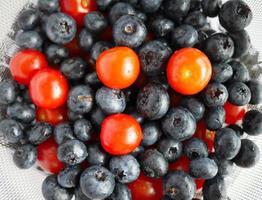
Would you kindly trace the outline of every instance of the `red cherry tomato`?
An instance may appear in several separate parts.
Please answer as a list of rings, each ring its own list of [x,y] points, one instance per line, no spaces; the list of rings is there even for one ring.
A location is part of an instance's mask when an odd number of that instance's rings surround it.
[[[76,21],[78,25],[79,26],[83,26],[84,22],[84,18],[87,13],[97,10],[96,0],[60,0],[61,11],[73,17]]]
[[[39,107],[37,107],[36,112],[36,118],[37,120],[42,122],[46,122],[54,126],[62,122],[66,122],[68,120],[67,115],[67,108],[64,106],[54,109],[47,109]]]
[[[247,110],[247,106],[237,106],[232,104],[228,102],[226,102],[224,106],[224,108],[226,113],[226,117],[225,122],[228,124],[234,124],[239,121],[242,120]]]
[[[23,50],[19,52],[13,57],[12,58],[10,62],[10,69],[11,73],[15,80],[21,84],[23,84],[28,85],[33,75],[38,71],[47,67],[48,63],[44,55],[40,52],[35,50],[29,50]]]
[[[96,68],[97,74],[102,83],[107,86],[111,88],[118,89],[122,89],[126,88],[130,86],[135,82],[139,75],[140,69],[140,64],[139,59],[136,53],[131,49],[127,47],[116,47],[105,51],[100,55],[96,63]]]
[[[158,179],[154,179],[147,177],[142,173],[141,173],[137,180],[127,185],[130,190],[132,195],[132,200],[159,200],[162,198],[163,194],[163,182],[162,178]]]
[[[201,122],[198,122],[196,131],[194,137],[196,137],[203,140],[207,145],[208,147],[209,152],[213,152],[214,150],[214,146],[215,132],[213,131],[211,131],[207,129],[204,121],[199,121]]]
[[[141,128],[139,124],[134,118],[129,115],[125,114],[114,114],[104,119],[101,126],[101,132],[100,137],[101,143],[104,149],[109,153],[115,155],[122,155],[127,154],[133,151],[137,147],[138,147],[142,139],[142,132]]]
[[[195,179],[196,186],[197,190],[201,190],[202,189],[205,182],[205,180],[203,179]]]
[[[210,62],[208,58],[204,53],[197,49],[193,48],[185,48],[175,52],[171,57],[168,63],[167,70],[167,78],[170,85],[174,90],[182,94],[187,95],[193,95],[198,93],[206,87],[211,78],[212,72],[212,67]]]
[[[50,109],[54,109],[64,105],[67,99],[68,93],[68,85],[67,81],[64,77],[59,71],[52,69],[45,69],[36,73],[31,80],[29,90],[31,98],[34,104],[35,104],[39,107]]]
[[[38,153],[38,157],[37,162],[40,167],[41,168],[45,171],[49,173],[56,174],[60,172],[64,167],[64,164],[60,161],[59,161],[57,157],[57,153],[58,145],[53,138],[51,138],[37,146],[37,149]]]

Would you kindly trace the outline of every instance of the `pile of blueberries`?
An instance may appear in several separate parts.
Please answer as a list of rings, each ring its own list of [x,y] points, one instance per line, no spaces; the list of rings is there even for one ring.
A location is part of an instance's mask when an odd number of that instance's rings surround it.
[[[192,200],[198,190],[202,190],[204,200],[225,200],[227,196],[226,177],[233,173],[235,166],[246,168],[254,166],[259,160],[260,154],[258,146],[251,140],[245,138],[262,134],[262,113],[257,110],[246,110],[247,104],[256,105],[262,103],[262,85],[259,81],[251,79],[247,68],[241,60],[249,51],[251,45],[249,36],[245,29],[252,21],[252,13],[248,5],[242,0],[230,0],[223,4],[221,0],[50,0],[39,0],[37,7],[23,10],[15,21],[19,30],[14,38],[21,51],[11,59],[10,67],[14,80],[4,80],[0,82],[0,103],[5,109],[4,117],[0,122],[0,137],[14,147],[13,159],[16,166],[22,169],[27,169],[36,165],[49,174],[42,186],[43,195],[46,200],[69,200],[73,198],[79,200]],[[173,53],[185,48],[200,50],[208,57],[212,64],[212,78],[201,92],[190,95],[174,90],[167,77],[166,66]],[[96,70],[98,59],[107,56],[110,63],[110,55],[116,47],[126,47],[139,57],[141,72],[137,74],[136,81],[128,87],[114,88],[107,87],[106,75],[112,72]],[[136,124],[127,130],[126,146],[121,144],[118,133],[126,127],[126,119],[134,119]],[[138,131],[141,125],[142,140],[131,151],[127,150],[136,138],[131,131]],[[209,18],[218,18],[223,31],[218,32],[210,27]],[[54,85],[55,91],[52,97],[48,92],[49,82],[38,87],[45,78],[44,73]],[[114,127],[115,122],[111,117],[116,115],[120,118],[119,127]],[[40,74],[41,65],[49,66],[50,70]],[[51,100],[64,93],[64,102]],[[114,84],[124,84],[120,77],[115,77]],[[124,153],[111,153],[121,146]],[[129,73],[134,69],[127,66],[125,73]],[[185,77],[198,75],[183,72]],[[199,130],[199,124],[204,126],[204,130]],[[50,77],[59,77],[54,82]],[[46,94],[37,95],[46,89]],[[111,141],[115,139],[109,146],[106,140]],[[192,86],[181,85],[180,88]],[[191,83],[198,84],[196,79]],[[118,59],[123,56],[121,51]],[[129,115],[124,119],[119,117]]]

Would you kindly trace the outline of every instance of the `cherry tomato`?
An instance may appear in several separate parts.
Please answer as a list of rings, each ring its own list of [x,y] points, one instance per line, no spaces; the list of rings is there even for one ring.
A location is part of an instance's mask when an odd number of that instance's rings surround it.
[[[21,84],[23,84],[28,85],[33,75],[38,71],[47,67],[48,63],[45,57],[41,52],[34,50],[23,50],[19,52],[11,59],[10,64],[10,69],[11,73],[15,80]]]
[[[130,153],[138,147],[142,139],[142,132],[141,128],[139,124],[134,118],[129,115],[125,114],[114,114],[104,119],[101,126],[101,132],[100,137],[101,143],[104,149],[109,153],[115,155],[122,155]]]
[[[37,107],[36,112],[36,118],[37,120],[42,122],[46,122],[54,126],[62,122],[66,122],[68,120],[67,115],[67,108],[64,106],[53,109],[47,109],[39,107]]]
[[[193,48],[185,48],[175,52],[171,57],[168,63],[167,70],[167,78],[170,85],[174,90],[182,94],[187,95],[193,95],[198,93],[206,87],[211,78],[212,72],[212,67],[210,62],[208,58],[204,53],[197,49]]]
[[[102,53],[99,57],[96,63],[96,68],[97,74],[102,83],[107,86],[111,88],[117,89],[121,89],[126,88],[130,86],[135,82],[139,75],[140,70],[140,66],[139,59],[136,53],[131,49],[127,47],[116,47],[107,50]]]
[[[74,38],[70,43],[66,44],[65,43],[65,47],[69,50],[69,53],[71,57],[78,56],[85,56],[85,52],[83,51],[79,45],[79,43],[77,39],[78,38]]]
[[[36,73],[31,80],[29,88],[30,95],[33,102],[33,103],[39,107],[50,109],[54,109],[64,105],[67,99],[68,93],[68,85],[67,81],[64,77],[59,71],[52,69],[45,69]]]
[[[214,150],[214,146],[215,132],[213,131],[208,130],[206,127],[205,122],[201,120],[202,121],[198,122],[196,131],[194,135],[194,137],[196,137],[203,140],[207,145],[208,147],[209,152],[213,152]]]
[[[147,177],[142,173],[141,173],[137,180],[127,185],[130,190],[132,195],[132,200],[159,200],[162,198],[163,194],[163,182],[162,178],[158,179],[154,179]]]
[[[60,0],[61,11],[71,16],[75,19],[78,26],[83,26],[84,22],[84,18],[87,13],[97,10],[96,0]]]
[[[49,173],[56,174],[60,172],[64,167],[64,164],[60,161],[59,161],[57,157],[57,153],[58,145],[53,138],[51,138],[37,146],[38,155],[37,162],[40,167],[41,168],[45,171]]]
[[[226,117],[225,122],[228,124],[234,124],[239,121],[242,120],[247,110],[247,106],[237,106],[232,104],[228,102],[226,102],[224,106],[224,108],[226,113]]]
[[[205,182],[205,179],[195,179],[196,186],[197,190],[201,190],[202,189]]]

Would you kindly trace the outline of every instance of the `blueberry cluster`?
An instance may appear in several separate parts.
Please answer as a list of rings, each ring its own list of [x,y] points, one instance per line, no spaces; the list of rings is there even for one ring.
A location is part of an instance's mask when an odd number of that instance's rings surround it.
[[[53,109],[46,109],[34,104],[29,93],[24,80],[16,82],[12,80],[4,80],[0,82],[0,104],[5,107],[5,118],[0,120],[0,138],[14,146],[13,160],[16,166],[22,169],[28,169],[38,163],[39,167],[51,174],[44,181],[42,187],[43,196],[47,200],[89,200],[189,200],[193,199],[197,189],[203,189],[204,200],[222,200],[227,198],[225,177],[233,173],[235,165],[245,168],[253,167],[259,161],[260,151],[256,144],[245,136],[257,136],[262,134],[262,115],[261,111],[245,109],[248,104],[255,105],[262,103],[262,83],[251,79],[247,68],[243,61],[243,57],[248,54],[251,45],[248,33],[245,29],[252,21],[252,13],[248,5],[243,0],[230,0],[223,4],[221,0],[95,0],[88,1],[65,0],[39,0],[38,7],[34,9],[23,10],[17,19],[17,24],[20,29],[15,38],[17,45],[26,50],[34,50],[42,53],[50,67],[60,71],[67,81],[69,90],[64,107]],[[183,95],[171,88],[167,76],[166,67],[173,53],[184,48],[195,48],[207,55],[212,65],[212,74],[211,79],[202,91],[194,95]],[[95,70],[96,64],[102,54],[117,46],[129,47],[138,55],[141,69],[140,75],[132,86],[125,88],[112,88],[105,86]],[[106,118],[116,113],[125,113],[135,119],[141,126],[143,139],[136,149],[129,154],[121,155],[112,155],[102,144],[99,134]],[[215,31],[208,22],[211,17],[217,17],[224,31]],[[29,65],[19,72],[19,76],[27,77]],[[40,68],[41,63],[35,62],[30,64],[30,70]],[[27,51],[26,57],[31,59],[32,51]],[[72,11],[73,5],[78,6],[82,9]],[[61,92],[57,85],[55,97]],[[129,143],[136,139],[130,134]],[[115,146],[120,145],[121,141],[115,141]],[[80,2],[91,5],[76,5]],[[193,78],[201,75],[193,73]],[[80,6],[92,8],[86,10]],[[157,187],[154,181],[160,181]],[[203,185],[198,186],[201,179]]]

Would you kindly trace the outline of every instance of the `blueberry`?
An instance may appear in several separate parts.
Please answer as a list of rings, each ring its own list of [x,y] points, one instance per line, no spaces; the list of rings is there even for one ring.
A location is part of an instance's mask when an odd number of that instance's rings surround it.
[[[147,34],[147,30],[145,25],[143,21],[137,17],[136,16],[128,15],[124,15],[117,20],[113,27],[113,39],[117,46],[126,46],[132,48],[136,48],[140,46],[144,41],[146,38]]]
[[[216,162],[218,168],[218,172],[217,175],[223,177],[225,177],[232,174],[234,170],[234,166],[233,161],[229,160],[223,160],[219,159],[214,155],[216,154],[211,154],[210,157],[212,159]]]
[[[242,126],[243,126],[243,130],[248,134],[252,136],[256,136],[262,134],[262,113],[260,111],[256,110],[249,110],[245,115],[243,119]]]
[[[199,29],[203,27],[207,22],[206,16],[200,11],[196,11],[189,13],[185,19],[184,18],[184,23],[192,26],[197,29]]]
[[[133,107],[129,107],[126,111],[126,113],[130,115],[135,119],[136,119],[137,122],[141,124],[144,122],[144,117],[136,110],[137,109]]]
[[[86,196],[82,191],[79,185],[75,190],[75,200],[92,200]]]
[[[139,158],[141,167],[144,172],[146,176],[153,178],[158,178],[164,176],[168,171],[168,163],[167,161],[161,153],[155,149],[147,149],[146,151],[140,154]]]
[[[228,98],[229,95],[228,94],[227,88],[222,84],[220,83],[210,83],[205,89],[203,92],[203,97],[205,105],[210,107],[217,106],[223,106],[226,102]]]
[[[181,107],[182,105],[185,109],[186,108],[192,113],[196,120],[197,121],[201,120],[203,118],[205,111],[205,107],[204,105],[198,98],[194,97],[184,97],[181,102]]]
[[[161,153],[162,153],[166,160],[168,160],[170,162],[175,162],[182,154],[182,143],[172,139],[168,138],[169,139],[164,139],[160,140],[157,146],[157,150]]]
[[[235,124],[232,124],[227,127],[228,128],[229,128],[235,131],[236,135],[241,138],[244,136],[244,131],[239,125]]]
[[[249,72],[247,68],[244,63],[234,60],[232,61],[231,61],[227,64],[231,65],[231,66],[233,70],[233,75],[231,79],[229,80],[234,81],[246,82],[250,80],[250,77]]]
[[[227,187],[224,178],[219,177],[221,176],[216,176],[215,178],[205,181],[203,188],[203,194],[204,200],[222,200],[227,199]]]
[[[164,9],[167,16],[172,19],[177,21],[182,17],[186,16],[187,15],[190,8],[190,0],[167,0],[165,1],[164,2]]]
[[[107,28],[108,24],[107,20],[101,12],[97,11],[92,11],[94,12],[89,12],[84,18],[84,24],[87,30],[91,32],[91,33],[95,33],[95,34],[103,32],[106,28]]]
[[[96,127],[100,127],[100,126],[102,122],[106,116],[106,115],[97,105],[95,108],[91,110],[90,115],[90,117],[92,124],[96,126]]]
[[[249,103],[249,104],[256,105],[261,104],[262,102],[262,82],[255,80],[249,80],[251,81],[247,82],[247,86],[248,86],[251,92],[251,99]]]
[[[89,141],[91,138],[92,130],[92,126],[91,122],[85,119],[79,119],[74,122],[74,133],[77,139],[78,139],[84,142]]]
[[[81,167],[76,165],[77,166],[71,166],[67,167],[60,172],[59,173],[57,176],[57,180],[60,185],[61,186],[65,188],[72,188],[77,187],[80,176],[81,171]]]
[[[197,138],[191,138],[184,146],[184,153],[190,160],[202,158],[206,158],[208,155],[208,149],[206,144],[201,140]]]
[[[75,58],[70,58],[65,60],[61,65],[60,71],[65,75],[65,77],[71,80],[78,80],[84,77],[85,74],[87,70],[87,65],[85,61],[82,58],[78,57],[73,57]]]
[[[136,10],[136,14],[135,15],[140,19],[145,22],[146,22],[148,18],[146,14],[146,13]]]
[[[153,13],[158,11],[163,1],[164,0],[140,0],[140,6],[143,11],[147,13]]]
[[[4,80],[0,82],[0,104],[2,105],[6,105],[10,104],[14,102],[16,98],[16,88],[15,83],[11,80]]]
[[[65,59],[69,56],[69,52],[68,49],[61,45],[52,44],[50,45],[46,48],[45,52],[48,62],[52,65],[57,65],[59,64]]]
[[[162,134],[161,128],[160,127],[158,123],[154,122],[147,122],[143,124],[142,129],[143,135],[142,146],[150,146],[154,144],[158,141]]]
[[[162,118],[167,112],[170,104],[170,99],[166,89],[160,84],[158,83],[149,83],[141,89],[137,97],[137,103],[136,101],[137,109],[145,118],[151,119],[149,120],[154,120]]]
[[[24,135],[21,127],[19,123],[14,120],[10,119],[5,119],[0,121],[0,138],[9,143],[10,143],[14,144],[19,142],[23,137]]]
[[[135,15],[136,13],[135,9],[129,4],[128,3],[120,2],[118,3],[117,3],[110,9],[109,16],[108,16],[111,23],[111,24],[115,24],[117,20],[121,18],[122,16],[127,15]],[[118,21],[117,23],[119,23]]]
[[[48,17],[48,19],[46,23],[45,30],[48,37],[52,42],[59,44],[66,44],[72,41],[76,34],[77,29],[76,24],[76,23],[73,18],[63,13],[54,13]]]
[[[176,108],[171,108],[167,114],[162,120],[162,128],[165,133],[170,136],[174,139],[180,141],[182,141],[191,138],[195,132],[196,128],[196,121],[194,117],[190,111],[182,107],[178,107]]]
[[[222,5],[222,1],[220,0],[202,0],[202,3],[201,3],[203,11],[204,14],[209,17],[216,17],[219,13],[220,8]]]
[[[165,37],[169,37],[172,32],[174,29],[174,22],[172,20],[165,18],[156,18],[151,24],[151,29],[154,35],[158,38]]]
[[[90,165],[106,165],[108,162],[109,156],[98,143],[94,143],[87,145],[87,149],[88,155],[87,160]]]
[[[215,82],[219,83],[223,83],[229,80],[233,75],[233,70],[231,66],[227,63],[217,63],[219,64],[215,64],[213,65],[212,76],[212,80]]]
[[[73,195],[70,190],[63,188],[58,184],[56,176],[52,175],[49,175],[44,181],[42,185],[42,193],[45,200],[71,200],[73,196]]]
[[[100,81],[98,78],[98,77],[96,72],[90,72],[92,73],[87,73],[84,79],[85,84],[93,86],[99,86],[101,82]]]
[[[241,145],[241,141],[240,139],[232,129],[228,128],[221,128],[223,129],[219,129],[216,133],[214,145],[215,149],[216,156],[220,159],[229,160],[233,159],[238,153],[240,149]]]
[[[59,0],[41,0],[38,2],[38,6],[40,10],[45,12],[50,13],[57,11],[58,11],[59,7]]]
[[[241,82],[232,82],[228,87],[229,98],[229,102],[233,104],[238,106],[242,106],[248,104],[250,102],[251,98],[251,92],[247,85]]]
[[[114,176],[110,171],[105,168],[101,166],[93,166],[88,168],[81,174],[80,181],[80,186],[82,190],[82,191],[88,198],[93,199],[104,199],[108,197],[112,194],[115,187],[115,183]]]
[[[20,29],[25,30],[31,30],[35,28],[39,23],[40,22],[40,18],[38,12],[35,10],[24,10],[19,16],[17,20],[18,25]]]
[[[189,172],[192,177],[196,178],[207,179],[211,179],[215,177],[217,175],[218,171],[218,167],[215,161],[209,158],[199,158],[191,161],[189,165]]]
[[[240,58],[247,54],[251,46],[250,36],[249,35],[247,31],[244,30],[236,32],[230,33],[229,34],[230,36],[234,42],[235,46],[235,49],[233,57],[236,58]]]
[[[106,114],[120,113],[124,111],[126,107],[126,103],[125,96],[123,92],[123,91],[116,89],[112,89],[105,87],[101,87],[101,88],[97,90],[95,97],[96,103]]]
[[[104,11],[108,10],[109,8],[117,2],[119,1],[117,0],[96,0],[96,3],[99,9],[99,10]]]
[[[79,44],[79,45],[82,49],[86,51],[90,51],[90,50],[93,45],[95,41],[94,37],[88,30],[84,29],[80,32],[78,40]]]
[[[86,158],[88,156],[87,151],[85,144],[81,142],[78,140],[72,139],[74,140],[69,140],[59,146],[57,155],[59,160],[69,165],[75,165],[83,162]]]
[[[69,140],[71,140],[75,138],[73,134],[73,132],[72,128],[69,123],[61,123],[57,125],[54,128],[54,137],[57,144],[62,144]]]
[[[225,61],[229,59],[233,56],[234,50],[234,43],[232,39],[227,35],[223,33],[215,33],[206,40],[205,39],[204,50],[205,52],[210,59],[214,62],[218,62]]]
[[[146,150],[145,149],[143,146],[139,146],[133,151],[132,151],[131,155],[135,156],[133,157],[137,157]]]
[[[32,122],[35,118],[36,116],[35,112],[35,108],[34,108],[29,105],[25,103],[15,103],[7,107],[7,115],[11,118],[20,122],[24,123],[28,123]]]
[[[140,174],[140,166],[136,158],[131,155],[127,155],[123,156],[113,157],[110,159],[109,165],[109,168],[111,172],[115,175],[116,179],[121,183],[128,183],[132,182],[136,180]]]
[[[120,183],[116,183],[114,191],[106,200],[132,200],[131,193],[129,189],[126,185]]]
[[[196,29],[192,26],[190,25],[184,24],[180,26],[176,28],[175,28],[172,34],[172,42],[175,46],[180,47],[193,47],[198,41],[198,33]]]
[[[220,10],[219,15],[219,20],[221,25],[226,29],[231,32],[235,32],[238,31],[243,30],[250,24],[253,17],[252,11],[251,10],[249,6],[245,2],[241,0],[237,1],[233,0],[227,1],[229,2],[224,3]]]
[[[81,114],[88,113],[91,109],[93,105],[94,101],[93,92],[91,88],[87,85],[79,85],[72,88],[71,88],[67,102],[69,109],[77,113]]]
[[[225,121],[225,111],[223,107],[222,106],[218,106],[216,107],[210,108],[206,111],[205,116],[204,118],[207,129],[211,130],[212,131],[216,130],[222,127]]]
[[[32,126],[30,130],[28,131],[27,132],[28,139],[31,143],[36,145],[42,143],[48,139],[52,134],[52,128],[49,124],[42,122],[37,122],[36,124]]]
[[[195,181],[189,175],[182,171],[171,171],[173,172],[169,172],[164,178],[164,184],[163,182],[164,190],[164,194],[172,199],[183,200],[190,200],[194,197],[196,189]]]
[[[22,48],[31,49],[40,49],[43,43],[43,41],[41,37],[38,32],[34,31],[25,31],[23,32],[18,32],[15,39],[16,43],[16,44]]]
[[[83,114],[81,114],[74,112],[70,110],[68,110],[67,115],[69,120],[73,121],[84,118]]]
[[[97,60],[100,54],[104,51],[113,47],[114,46],[110,43],[106,41],[99,41],[95,43],[92,47],[90,51],[90,55],[91,59],[93,59],[95,61]]]
[[[33,166],[36,162],[37,158],[37,149],[33,145],[27,144],[25,145],[24,145],[17,147],[13,156],[13,160],[16,166],[21,169],[28,169]]]
[[[165,67],[169,58],[170,57],[172,52],[170,48],[162,43],[162,42],[155,40],[156,41],[151,41],[142,46],[139,51],[139,56],[143,73],[150,76],[153,75],[158,75],[163,71],[165,70]]]
[[[139,0],[120,0],[127,3],[128,3],[133,6],[136,7],[140,8],[139,7],[139,4],[138,6]]]
[[[190,11],[200,11],[202,9],[202,5],[201,4],[202,0],[191,0],[190,5]]]
[[[241,147],[239,152],[233,161],[237,166],[245,168],[248,168],[252,167],[258,163],[260,159],[260,151],[258,146],[252,141],[247,139],[243,139],[242,141],[241,139]]]

